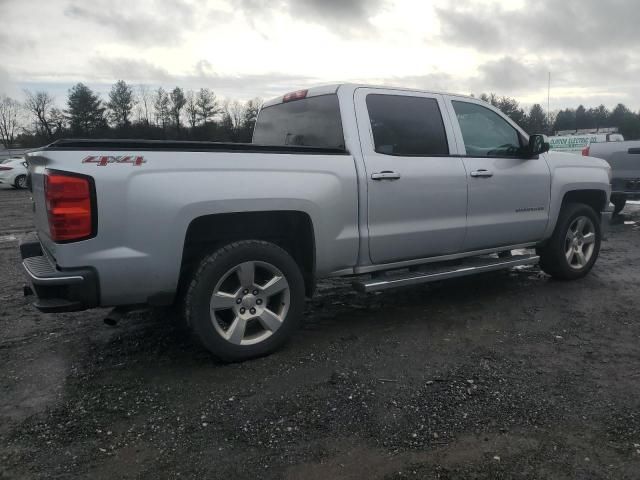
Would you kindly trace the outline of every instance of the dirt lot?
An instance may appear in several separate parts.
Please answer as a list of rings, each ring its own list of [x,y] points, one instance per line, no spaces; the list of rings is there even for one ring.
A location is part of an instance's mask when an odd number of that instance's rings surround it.
[[[317,297],[308,303],[305,326],[285,349],[267,358],[230,366],[217,363],[178,326],[171,311],[132,313],[114,328],[103,325],[104,311],[51,315],[39,314],[23,296],[16,239],[32,228],[28,193],[0,189],[0,478],[290,478],[320,479],[363,478],[636,478],[640,476],[640,207],[632,205],[615,225],[592,274],[580,282],[554,282],[535,269],[498,273],[376,295],[356,295],[344,283],[323,283]]]

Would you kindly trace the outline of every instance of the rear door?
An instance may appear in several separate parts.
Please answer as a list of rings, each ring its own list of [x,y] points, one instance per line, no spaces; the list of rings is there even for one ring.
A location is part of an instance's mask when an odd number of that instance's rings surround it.
[[[355,93],[356,113],[367,177],[369,249],[372,262],[377,264],[446,254],[459,251],[463,242],[466,224],[467,181],[462,159],[451,155],[455,148],[453,131],[441,95],[427,94],[387,89],[358,88]]]
[[[446,103],[452,118],[464,164],[468,175],[468,191],[467,232],[463,246],[466,251],[535,242],[543,238],[549,216],[550,194],[550,170],[543,154],[533,158],[524,158],[523,150],[528,141],[524,134],[500,113],[483,102],[461,97],[446,97]]]

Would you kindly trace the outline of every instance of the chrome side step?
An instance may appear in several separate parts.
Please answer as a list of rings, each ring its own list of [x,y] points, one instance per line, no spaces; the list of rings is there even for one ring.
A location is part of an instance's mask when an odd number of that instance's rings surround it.
[[[355,290],[362,292],[371,292],[406,286],[437,281],[492,271],[511,268],[517,266],[537,264],[540,256],[534,255],[517,255],[506,258],[484,257],[476,257],[465,260],[464,262],[454,266],[437,266],[433,264],[425,266],[421,269],[402,273],[390,273],[363,280],[357,280],[352,283]]]

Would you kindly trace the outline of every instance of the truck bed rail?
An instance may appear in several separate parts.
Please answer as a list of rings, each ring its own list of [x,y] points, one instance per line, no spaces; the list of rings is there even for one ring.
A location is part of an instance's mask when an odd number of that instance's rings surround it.
[[[124,151],[179,151],[202,152],[228,152],[261,153],[303,154],[348,155],[348,151],[344,149],[293,145],[262,145],[245,143],[191,141],[120,139],[60,139],[39,150],[89,150]]]

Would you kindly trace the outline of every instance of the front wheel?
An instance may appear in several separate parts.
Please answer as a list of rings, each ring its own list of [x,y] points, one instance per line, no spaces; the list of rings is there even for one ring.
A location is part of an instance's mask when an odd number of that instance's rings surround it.
[[[543,271],[555,278],[565,280],[571,280],[583,277],[591,270],[598,256],[601,242],[601,231],[599,218],[593,209],[586,204],[565,204],[560,213],[557,224],[552,236],[544,247],[537,249],[540,256],[540,265]]]
[[[217,357],[224,361],[238,361],[269,354],[284,344],[298,325],[303,310],[304,298],[304,279],[296,262],[286,251],[275,245],[264,241],[251,240],[232,243],[204,258],[193,277],[186,295],[185,312],[187,321],[203,345]]]

